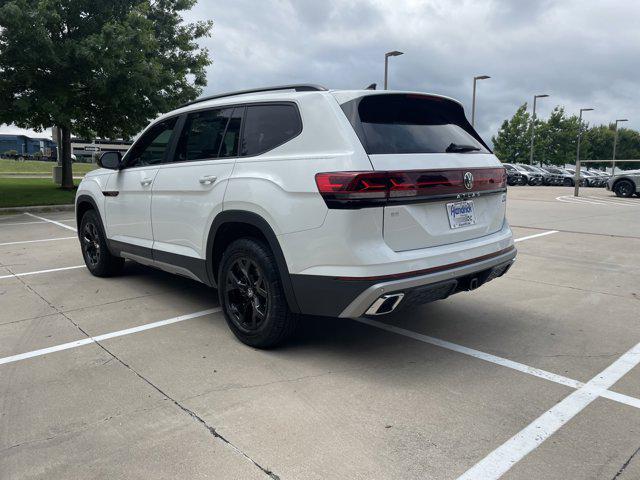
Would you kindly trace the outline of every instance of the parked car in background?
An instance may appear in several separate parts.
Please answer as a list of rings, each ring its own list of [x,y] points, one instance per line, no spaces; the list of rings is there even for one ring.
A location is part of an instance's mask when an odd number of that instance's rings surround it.
[[[530,165],[522,164],[512,164],[518,171],[524,175],[527,180],[527,184],[531,186],[542,185],[543,181],[543,175],[533,169],[529,169]]]
[[[560,168],[553,166],[545,166],[540,168],[553,176],[552,185],[560,186],[565,185],[565,178],[570,176],[569,174],[564,172]]]
[[[564,171],[568,174],[571,181],[570,185],[573,187],[576,183],[575,180],[576,176],[576,172],[575,168],[563,168]],[[580,175],[580,186],[582,187],[586,187],[587,185],[587,179],[582,175]],[[564,184],[567,185],[567,183]]]
[[[515,168],[512,164],[504,163],[503,165],[507,173],[507,182],[509,186],[522,185],[527,185],[527,179],[519,170]]]
[[[611,176],[606,183],[606,189],[612,191],[619,197],[629,197],[634,194],[640,197],[640,170],[634,170]]]
[[[600,182],[600,178],[591,174],[586,170],[581,169],[580,174],[580,187],[596,187]],[[571,168],[564,169],[571,175],[572,179],[572,185],[575,185],[573,180],[575,177],[575,169]]]
[[[529,165],[529,169],[539,173],[543,176],[543,185],[549,186],[562,185],[562,176],[554,174],[539,166]]]

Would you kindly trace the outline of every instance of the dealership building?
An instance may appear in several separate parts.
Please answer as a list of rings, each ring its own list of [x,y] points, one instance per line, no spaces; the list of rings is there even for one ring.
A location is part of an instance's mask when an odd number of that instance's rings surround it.
[[[0,154],[5,154],[8,152],[16,152],[16,156],[30,157],[42,154],[42,157],[56,159],[56,144],[51,139],[45,138],[34,138],[23,135],[0,134]]]
[[[57,160],[57,150],[56,143],[50,139],[29,137],[24,135],[0,134],[0,155],[16,157],[32,158],[38,156],[48,160]],[[95,156],[101,152],[106,151],[118,151],[124,154],[131,145],[131,141],[120,140],[71,138],[71,143],[72,153],[76,156],[76,161],[87,162],[92,162]],[[11,151],[11,155],[6,154]]]

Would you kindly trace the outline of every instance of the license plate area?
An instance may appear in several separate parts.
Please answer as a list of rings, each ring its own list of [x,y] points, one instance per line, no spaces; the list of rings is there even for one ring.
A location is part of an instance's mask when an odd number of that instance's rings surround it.
[[[476,223],[476,219],[473,200],[467,200],[465,201],[453,202],[445,204],[449,221],[449,225],[451,229],[455,229],[477,224]]]

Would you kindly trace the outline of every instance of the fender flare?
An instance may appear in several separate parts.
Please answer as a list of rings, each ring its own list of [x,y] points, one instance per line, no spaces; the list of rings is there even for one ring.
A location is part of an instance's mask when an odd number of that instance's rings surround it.
[[[206,263],[207,273],[211,285],[216,287],[216,274],[213,270],[214,244],[219,228],[228,223],[242,223],[250,225],[258,229],[266,239],[271,250],[275,258],[286,300],[291,311],[295,313],[301,313],[296,299],[290,275],[286,261],[278,240],[270,224],[262,217],[256,213],[239,210],[226,210],[219,213],[213,220],[209,233],[206,246]]]

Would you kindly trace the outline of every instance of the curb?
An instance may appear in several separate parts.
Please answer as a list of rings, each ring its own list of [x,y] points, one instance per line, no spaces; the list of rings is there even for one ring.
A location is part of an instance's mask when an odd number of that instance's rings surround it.
[[[65,205],[55,205],[35,206],[13,207],[8,207],[0,208],[0,215],[25,213],[28,212],[41,212],[70,211],[74,211],[76,205],[72,204]]]

